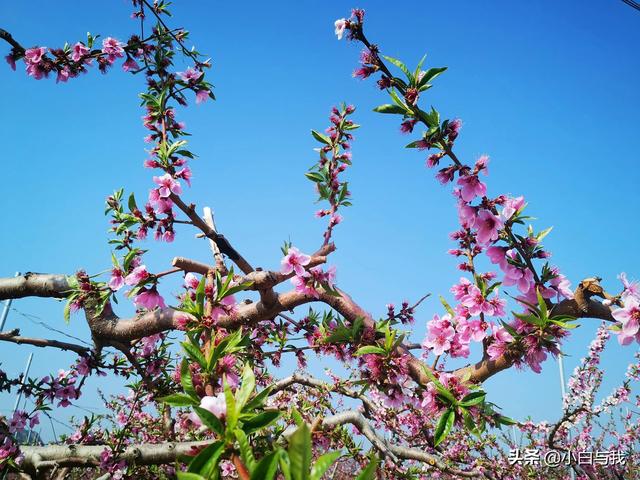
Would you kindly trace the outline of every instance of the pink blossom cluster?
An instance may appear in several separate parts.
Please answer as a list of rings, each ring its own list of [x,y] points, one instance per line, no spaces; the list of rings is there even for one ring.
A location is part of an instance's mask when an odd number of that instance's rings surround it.
[[[84,43],[78,42],[72,46],[61,49],[50,49],[46,47],[39,46],[27,49],[23,51],[14,47],[9,55],[5,57],[12,69],[16,70],[16,61],[22,58],[25,64],[27,74],[37,80],[48,78],[51,72],[57,72],[56,82],[66,82],[71,78],[75,78],[81,73],[86,73],[88,67],[96,60],[98,64],[98,68],[104,73],[117,59],[122,58],[126,55],[126,60],[122,65],[124,72],[137,71],[141,68],[135,60],[144,58],[145,52],[149,52],[149,46],[142,43],[137,36],[132,36],[126,45],[112,37],[105,38],[102,42],[102,48],[93,50]]]
[[[620,277],[624,287],[621,297],[624,306],[613,310],[612,315],[620,323],[621,329],[616,331],[619,343],[622,345],[628,345],[635,341],[640,343],[640,288],[637,282],[631,282],[627,279],[626,274],[622,273]]]
[[[320,288],[334,288],[334,284],[336,271],[335,267],[329,267],[326,272],[319,266],[309,268],[305,268],[311,262],[311,257],[301,252],[295,247],[289,247],[288,251],[281,261],[281,274],[288,275],[295,274],[290,280],[297,292],[316,298],[320,297]]]
[[[438,391],[434,383],[430,382],[423,393],[420,406],[426,415],[436,415],[443,410],[444,405],[438,396]],[[460,379],[454,375],[444,372],[434,372],[438,380],[446,389],[450,391],[457,400],[460,400],[467,395],[470,391]]]

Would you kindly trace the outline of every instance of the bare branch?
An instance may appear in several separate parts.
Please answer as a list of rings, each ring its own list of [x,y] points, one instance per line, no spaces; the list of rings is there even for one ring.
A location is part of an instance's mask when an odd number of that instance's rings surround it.
[[[26,344],[38,347],[51,347],[61,349],[67,351],[72,351],[77,353],[80,355],[87,355],[90,353],[90,349],[80,345],[48,339],[33,338],[23,337],[19,335],[19,329],[15,329],[9,332],[0,332],[0,341],[6,341],[18,344]]]
[[[20,446],[21,451],[24,455],[23,468],[28,471],[39,471],[50,468],[59,467],[89,467],[99,465],[100,454],[106,449],[111,449],[106,445],[48,445],[46,446]],[[194,455],[201,448],[208,445],[211,441],[192,441],[177,443],[141,444],[127,447],[117,458],[130,462],[134,462],[138,465],[150,465],[174,463],[180,455]]]
[[[334,428],[348,423],[353,425],[358,428],[359,432],[368,439],[371,443],[382,455],[387,457],[396,462],[400,459],[413,460],[421,461],[439,470],[456,476],[456,478],[476,478],[484,476],[481,472],[475,471],[463,471],[446,465],[441,459],[422,450],[389,444],[386,440],[378,436],[374,430],[359,411],[349,410],[324,418],[321,424],[323,428]]]

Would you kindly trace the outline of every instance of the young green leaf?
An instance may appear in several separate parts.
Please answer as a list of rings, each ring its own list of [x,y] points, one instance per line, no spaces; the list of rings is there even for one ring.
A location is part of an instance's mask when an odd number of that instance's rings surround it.
[[[453,409],[449,408],[440,418],[436,427],[434,438],[434,446],[437,446],[447,437],[451,430],[455,419],[455,413]]]

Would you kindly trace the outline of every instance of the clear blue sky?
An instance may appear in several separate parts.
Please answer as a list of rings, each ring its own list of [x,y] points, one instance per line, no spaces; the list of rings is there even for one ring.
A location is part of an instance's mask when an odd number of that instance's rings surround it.
[[[288,238],[306,252],[318,247],[324,223],[313,218],[313,191],[302,175],[315,159],[309,128],[324,129],[330,107],[343,99],[360,107],[354,119],[363,125],[354,144],[354,167],[348,174],[355,203],[336,232],[338,284],[374,314],[383,315],[386,303],[414,300],[428,292],[446,294],[459,275],[446,250],[452,246],[447,234],[456,227],[454,201],[424,167],[424,155],[401,148],[408,142],[398,133],[397,120],[370,111],[385,100],[373,83],[352,79],[359,49],[334,39],[332,22],[355,6],[366,8],[368,36],[390,55],[414,65],[426,51],[428,66],[450,66],[426,97],[446,116],[464,120],[458,155],[470,161],[483,152],[491,156],[489,193],[524,194],[539,228],[556,227],[546,241],[555,262],[575,283],[591,275],[603,276],[605,286],[615,291],[620,270],[640,278],[638,247],[640,72],[640,13],[618,1],[465,1],[450,2],[418,1],[394,9],[391,2],[177,2],[172,25],[188,27],[195,45],[214,59],[211,75],[219,100],[179,112],[193,136],[189,143],[200,158],[193,163],[194,179],[186,198],[215,209],[218,226],[255,265],[276,268],[281,243]],[[121,185],[143,197],[151,186],[150,171],[141,167],[145,154],[137,95],[144,79],[115,70],[106,77],[94,71],[65,85],[33,80],[3,65],[0,69],[3,97],[1,115],[4,166],[0,275],[11,276],[16,270],[71,273],[80,266],[93,273],[108,268],[107,221],[102,215],[105,196]],[[57,46],[84,38],[87,31],[124,39],[137,28],[128,1],[55,5],[41,1],[0,3],[0,24],[25,45]],[[491,398],[511,416],[553,420],[559,416],[558,372],[554,361],[547,361],[542,374],[506,372],[486,382]],[[17,300],[13,306],[71,334],[87,338],[87,328],[79,316],[64,324],[61,304],[49,299]],[[173,245],[153,244],[147,261],[153,272],[165,269],[175,254],[208,260],[208,248],[180,230]],[[610,373],[603,392],[618,384],[637,345],[621,349],[613,344],[605,360]],[[586,320],[566,345],[568,372],[574,367],[594,333],[598,322]],[[35,349],[34,374],[43,375],[72,363],[71,354]],[[4,368],[15,374],[22,369],[29,349],[3,343],[0,358]],[[20,327],[24,334],[53,337],[52,333],[12,311],[7,327]],[[433,298],[418,311],[414,339],[422,340],[426,321],[441,308]],[[98,399],[89,388],[79,405],[99,409]],[[10,408],[14,399],[0,396],[2,414]],[[101,388],[113,392],[118,386],[99,380]],[[50,426],[43,425],[43,436],[50,439]],[[63,421],[72,410],[55,413]]]

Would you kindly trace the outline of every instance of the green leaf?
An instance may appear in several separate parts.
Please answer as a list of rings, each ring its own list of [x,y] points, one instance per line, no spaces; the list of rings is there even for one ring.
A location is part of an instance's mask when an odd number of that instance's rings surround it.
[[[242,427],[245,433],[249,434],[264,428],[268,426],[277,420],[281,416],[281,412],[276,410],[270,410],[258,414],[251,417],[245,420],[242,420]]]
[[[436,427],[434,438],[434,446],[438,446],[447,436],[450,432],[452,428],[455,418],[455,412],[450,408],[441,416]]]
[[[308,480],[311,461],[311,432],[307,424],[303,422],[300,426],[291,436],[289,440],[288,453],[291,469],[291,475],[293,480]]]
[[[462,412],[464,424],[466,429],[476,436],[480,435],[479,429],[475,423],[473,418],[469,412],[465,409],[463,409]]]
[[[327,145],[331,145],[331,141],[329,137],[325,135],[314,130],[310,130],[314,138],[318,141]]]
[[[477,405],[484,402],[486,396],[486,392],[482,391],[476,391],[468,394],[460,401],[459,405],[464,407],[468,407]]]
[[[238,444],[240,448],[241,458],[246,466],[250,472],[255,468],[256,462],[250,445],[246,435],[242,430],[236,428],[235,434]]]
[[[405,109],[397,105],[391,104],[383,104],[373,109],[373,111],[380,113],[389,114],[406,114],[407,112]]]
[[[383,355],[387,353],[386,352],[383,348],[377,346],[367,345],[369,346],[364,346],[359,348],[355,353],[354,356],[360,356],[366,354],[379,354]]]
[[[443,296],[440,295],[439,297],[442,304],[445,309],[453,319],[454,317],[455,319],[456,315],[454,311],[447,301],[445,300]]]
[[[318,172],[308,172],[304,174],[308,179],[314,182],[318,183],[326,181],[325,180],[325,176]]]
[[[238,411],[241,411],[244,406],[248,400],[255,388],[255,377],[252,369],[247,362],[244,366],[242,376],[241,387],[237,390],[236,397],[236,403]]]
[[[497,419],[496,419],[500,424],[509,426],[512,425],[516,425],[518,422],[508,417],[502,415],[498,415]]]
[[[207,478],[215,471],[221,455],[224,451],[224,441],[217,441],[208,446],[204,449],[195,457],[191,460],[187,471],[190,473],[198,473]]]
[[[251,475],[250,480],[273,480],[276,474],[278,465],[278,461],[281,455],[282,451],[276,451],[270,453],[261,459],[257,464]]]
[[[132,193],[131,193],[128,199],[128,206],[130,211],[132,212],[138,209],[137,208],[137,207],[134,194]]]
[[[196,305],[198,313],[201,315],[204,313],[205,289],[206,281],[206,276],[203,276],[200,281],[196,290]]]
[[[260,392],[251,399],[245,406],[245,410],[250,411],[254,410],[258,408],[262,407],[265,401],[269,395],[272,389],[271,385]]]
[[[199,398],[194,388],[187,360],[183,360],[181,364],[181,379],[180,377],[181,384],[186,394],[190,396],[195,399]]]
[[[206,480],[205,478],[200,475],[193,473],[177,471],[177,479],[180,480]]]
[[[315,462],[312,467],[310,473],[309,480],[320,480],[325,473],[338,458],[342,455],[342,451],[337,451],[333,452],[329,452],[320,456]]]
[[[542,296],[539,289],[537,288],[536,287],[536,292],[538,303],[539,308],[540,308],[541,315],[540,315],[542,319],[547,319],[548,317],[548,310],[547,305],[545,300]]]
[[[447,67],[438,67],[440,68],[434,67],[436,68],[431,68],[425,72],[423,76],[420,80],[418,84],[419,87],[423,86],[427,84],[438,76],[442,73],[447,70]]]
[[[157,401],[168,404],[169,405],[178,407],[183,406],[187,406],[198,405],[198,402],[192,397],[185,394],[178,393],[158,398]]]
[[[406,75],[409,82],[412,83],[414,82],[414,79],[411,73],[405,64],[399,60],[389,56],[383,55],[383,58],[390,62],[391,63],[396,66]]]
[[[204,425],[218,434],[221,435],[224,433],[224,428],[220,420],[214,414],[207,410],[198,406],[194,406],[193,408]]]
[[[189,341],[185,342],[180,343],[189,357],[195,362],[199,364],[202,368],[206,368],[207,362],[204,356],[199,347],[195,345]]]
[[[236,403],[234,397],[228,384],[225,377],[223,380],[224,387],[224,391],[226,403],[226,425],[228,431],[233,431],[238,423],[239,413],[236,407]]]

